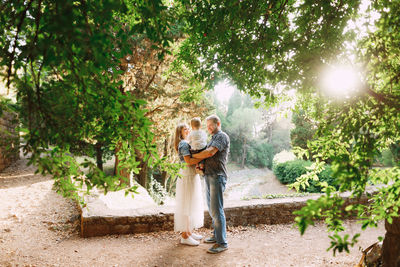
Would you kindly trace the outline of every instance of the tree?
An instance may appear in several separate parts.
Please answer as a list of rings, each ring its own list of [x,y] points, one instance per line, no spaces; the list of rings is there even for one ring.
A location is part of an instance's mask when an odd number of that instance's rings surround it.
[[[291,143],[293,147],[299,147],[306,150],[308,149],[307,145],[308,141],[312,140],[317,128],[317,125],[310,120],[306,115],[304,110],[300,110],[298,113],[294,113],[293,115],[292,122],[294,123],[295,127],[295,128],[290,131],[290,135]],[[310,151],[308,151],[308,154],[310,154]]]
[[[256,97],[261,97],[268,103],[276,103],[280,96],[270,88],[280,88],[279,92],[294,88],[298,91],[300,104],[312,109],[311,116],[319,126],[316,135],[316,140],[309,146],[319,169],[321,160],[328,159],[332,165],[333,174],[340,186],[338,191],[326,185],[325,194],[317,200],[311,201],[298,213],[297,222],[302,233],[316,219],[324,219],[332,233],[332,247],[335,252],[349,249],[347,245],[356,243],[357,235],[349,241],[337,234],[343,230],[341,217],[344,210],[357,215],[363,223],[363,227],[376,226],[378,220],[386,220],[387,233],[384,242],[384,266],[396,266],[400,260],[399,220],[400,192],[399,167],[383,170],[371,169],[373,159],[382,147],[400,141],[400,103],[399,60],[397,56],[399,49],[400,6],[395,1],[373,1],[369,10],[378,12],[380,16],[375,25],[377,30],[369,32],[365,38],[357,37],[356,31],[346,27],[348,21],[358,16],[359,1],[271,1],[216,1],[181,1],[188,6],[184,14],[188,22],[187,31],[189,36],[182,48],[181,56],[199,77],[210,86],[217,77],[230,77],[240,90],[245,91]],[[358,51],[356,64],[364,65],[366,78],[358,95],[344,100],[326,100],[319,88],[319,74],[321,68],[349,58],[345,45],[354,44],[354,52]],[[366,185],[381,183],[385,185],[375,194],[370,196],[371,205],[348,205],[340,196],[340,192],[351,191],[351,198],[356,200],[364,194]]]
[[[132,44],[139,39],[149,40],[160,58],[164,57],[170,45],[172,27],[170,22],[172,9],[168,9],[159,1],[126,1],[108,0],[99,2],[30,0],[32,1],[3,1],[1,5],[0,26],[0,62],[2,73],[8,84],[15,88],[20,109],[19,114],[24,127],[25,137],[24,153],[31,153],[30,163],[38,165],[39,172],[52,174],[57,188],[64,196],[79,198],[78,189],[85,185],[88,193],[93,186],[104,188],[105,192],[127,186],[129,182],[124,176],[109,176],[101,171],[101,166],[89,159],[79,163],[71,153],[88,146],[95,147],[97,162],[101,161],[102,147],[108,147],[116,152],[118,159],[117,169],[137,173],[141,169],[135,155],[140,154],[147,159],[149,165],[172,170],[172,166],[159,157],[151,128],[151,122],[146,116],[145,102],[127,90],[127,86],[121,78],[124,71],[121,67],[124,57],[132,54]],[[126,191],[135,191],[134,187]],[[84,173],[83,168],[89,169]]]
[[[240,163],[242,168],[244,167],[246,159],[250,139],[251,141],[255,136],[255,126],[261,118],[260,114],[257,110],[248,108],[240,108],[235,110],[230,119],[230,124],[227,130],[229,132],[233,139],[238,139],[241,144],[242,151],[240,151],[241,158]]]
[[[276,119],[272,124],[270,128],[271,129],[270,138],[270,142],[274,149],[275,154],[279,153],[284,150],[289,150],[291,149],[290,138],[290,129],[291,125],[290,119],[281,118],[280,120]]]
[[[174,128],[179,121],[193,117],[204,117],[211,107],[204,95],[202,88],[202,84],[193,78],[193,75],[187,68],[175,62],[174,50],[180,42],[181,32],[177,29],[173,33],[174,42],[172,45],[171,53],[160,58],[159,56],[162,51],[159,49],[148,39],[133,40],[131,44],[132,50],[132,54],[125,56],[122,61],[121,67],[124,71],[123,79],[126,86],[127,90],[137,98],[146,101],[145,107],[147,111],[144,116],[152,122],[151,132],[158,138],[153,139],[157,147],[158,154],[170,162],[176,162],[171,152],[171,137],[174,133]],[[136,152],[136,159],[139,163],[140,170],[136,175],[136,179],[143,187],[147,188],[147,183],[149,178],[154,170],[150,169],[145,159],[145,154]],[[165,184],[167,177],[167,171],[162,171],[160,183]]]
[[[228,102],[228,108],[227,112],[226,117],[231,117],[235,110],[236,110],[241,107],[242,107],[243,103],[242,95],[239,90],[234,90],[234,91]]]
[[[228,102],[226,114],[222,111],[217,102],[216,104],[217,112],[220,116],[224,129],[230,137],[231,145],[229,158],[241,165],[242,169],[246,165],[251,165],[259,167],[264,167],[268,166],[273,153],[273,149],[267,143],[259,134],[261,123],[262,111],[254,107],[253,101],[249,95],[246,95],[235,89]]]

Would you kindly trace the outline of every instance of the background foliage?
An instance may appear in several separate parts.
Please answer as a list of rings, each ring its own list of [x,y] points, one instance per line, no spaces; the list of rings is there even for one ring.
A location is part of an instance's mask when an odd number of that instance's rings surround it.
[[[281,110],[265,109],[256,106],[254,100],[248,95],[242,93],[235,89],[227,103],[221,103],[217,100],[215,95],[209,94],[209,98],[214,100],[214,105],[217,113],[221,119],[222,124],[222,128],[230,137],[231,142],[229,159],[242,167],[272,168],[272,163],[274,155],[282,151],[291,148],[289,134],[291,125],[288,119],[279,119],[278,116]]]

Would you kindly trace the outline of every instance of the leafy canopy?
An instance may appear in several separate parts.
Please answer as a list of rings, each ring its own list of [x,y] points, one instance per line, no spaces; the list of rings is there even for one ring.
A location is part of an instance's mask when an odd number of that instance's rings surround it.
[[[338,191],[323,183],[325,194],[318,199],[309,201],[306,207],[299,211],[296,221],[302,233],[316,219],[323,219],[334,233],[331,237],[333,250],[346,250],[357,241],[357,235],[350,239],[346,236],[342,237],[337,233],[344,229],[342,221],[343,209],[350,214],[355,213],[361,220],[364,227],[377,225],[378,220],[386,219],[389,223],[399,214],[400,198],[399,161],[397,167],[383,170],[371,168],[375,158],[383,149],[400,143],[400,113],[399,46],[400,5],[395,1],[382,0],[371,2],[367,12],[376,12],[381,15],[375,24],[376,30],[362,36],[354,29],[346,28],[350,20],[357,20],[360,1],[285,1],[215,1],[181,1],[187,5],[183,14],[187,22],[186,29],[189,36],[183,44],[180,56],[193,71],[210,86],[220,78],[229,77],[240,89],[265,100],[267,104],[277,103],[287,89],[296,89],[298,96],[298,109],[303,109],[312,117],[318,127],[314,141],[307,145],[314,163],[314,169],[320,171],[327,160],[331,164],[333,175],[340,186]],[[355,64],[363,69],[364,78],[360,81],[362,85],[357,95],[344,99],[328,99],[323,96],[319,85],[321,69],[342,61]],[[372,205],[347,205],[340,196],[340,192],[351,191],[351,198],[359,199],[370,184],[383,184],[371,198]],[[348,52],[346,44],[352,44],[354,49]],[[355,60],[349,60],[352,51]],[[302,182],[306,184],[308,180],[304,176]],[[313,171],[310,176],[316,177]]]
[[[158,56],[162,58],[166,52],[172,38],[170,23],[172,10],[168,10],[161,1],[108,0],[102,1],[54,1],[42,0],[14,1],[10,0],[0,3],[0,57],[1,73],[8,83],[16,89],[20,117],[23,123],[25,153],[31,153],[30,163],[37,164],[40,172],[52,174],[56,181],[56,187],[66,196],[78,198],[77,190],[85,184],[88,191],[94,186],[110,190],[114,190],[129,182],[122,177],[115,177],[107,175],[97,168],[92,160],[78,161],[70,152],[79,150],[82,143],[107,145],[109,149],[116,150],[121,163],[117,168],[138,173],[139,170],[135,155],[140,152],[151,165],[160,165],[169,168],[169,164],[163,164],[157,153],[149,119],[145,117],[144,102],[126,89],[121,77],[124,72],[121,66],[121,59],[132,53],[132,43],[145,39],[153,43],[153,47],[160,51]],[[86,175],[82,172],[86,168]]]

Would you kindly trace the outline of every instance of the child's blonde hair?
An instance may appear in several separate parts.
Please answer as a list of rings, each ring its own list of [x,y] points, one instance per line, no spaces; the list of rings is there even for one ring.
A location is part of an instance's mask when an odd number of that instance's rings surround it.
[[[199,129],[201,125],[201,121],[199,117],[194,117],[196,118],[193,118],[190,122],[192,128],[197,130],[198,129]]]

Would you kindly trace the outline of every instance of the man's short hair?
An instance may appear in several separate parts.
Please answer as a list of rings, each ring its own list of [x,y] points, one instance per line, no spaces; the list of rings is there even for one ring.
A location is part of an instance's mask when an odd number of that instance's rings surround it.
[[[209,116],[205,119],[208,121],[210,120],[213,121],[214,125],[215,124],[221,123],[221,121],[219,117],[216,115],[214,114]]]
[[[191,119],[190,123],[192,127],[193,128],[197,129],[200,128],[201,124],[201,121],[199,117],[194,117],[196,118]]]

